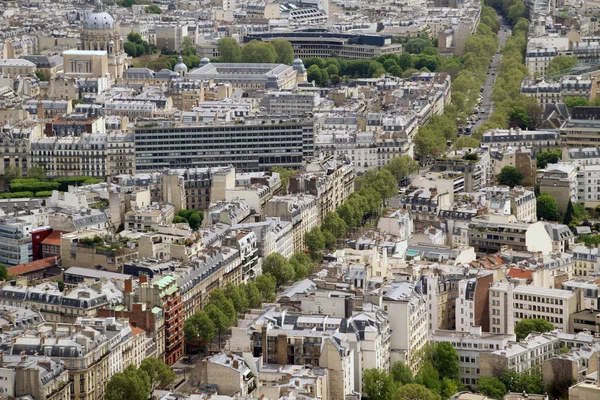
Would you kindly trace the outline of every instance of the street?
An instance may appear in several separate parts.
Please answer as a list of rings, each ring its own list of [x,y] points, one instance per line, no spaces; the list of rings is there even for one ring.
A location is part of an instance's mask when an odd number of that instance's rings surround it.
[[[475,131],[479,126],[488,119],[493,110],[493,104],[491,99],[493,84],[497,74],[497,70],[501,57],[501,53],[496,53],[493,58],[490,69],[483,87],[482,100],[480,111],[482,108],[485,112],[478,112],[479,119],[473,127],[471,132]],[[511,34],[511,29],[502,18],[499,18],[501,26],[498,33],[499,43],[499,50],[503,47],[507,39]]]

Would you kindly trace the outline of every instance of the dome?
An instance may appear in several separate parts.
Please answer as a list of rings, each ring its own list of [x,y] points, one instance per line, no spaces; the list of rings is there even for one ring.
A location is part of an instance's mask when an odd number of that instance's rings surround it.
[[[201,59],[200,65],[202,66],[206,65],[210,63],[210,59],[206,57],[205,57]]]
[[[174,71],[177,72],[184,71],[182,72],[187,72],[188,69],[185,63],[183,63],[183,60],[181,56],[179,56],[178,61],[178,62],[174,67]]]
[[[96,12],[87,16],[84,22],[84,29],[89,30],[115,30],[115,21],[113,17],[109,13],[105,12]]]
[[[306,71],[305,67],[302,60],[300,59],[296,59],[293,63],[292,68],[300,74],[304,74]]]

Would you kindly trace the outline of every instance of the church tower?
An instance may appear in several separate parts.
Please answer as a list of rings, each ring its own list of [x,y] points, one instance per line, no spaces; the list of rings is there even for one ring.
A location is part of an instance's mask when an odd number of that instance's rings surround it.
[[[113,17],[108,13],[103,10],[103,6],[101,1],[97,0],[95,11],[87,16],[84,22],[83,27],[78,44],[78,50],[97,51],[106,51],[108,58],[108,69],[112,78],[120,78],[127,67],[127,56],[123,49],[124,40],[120,37],[119,28]]]

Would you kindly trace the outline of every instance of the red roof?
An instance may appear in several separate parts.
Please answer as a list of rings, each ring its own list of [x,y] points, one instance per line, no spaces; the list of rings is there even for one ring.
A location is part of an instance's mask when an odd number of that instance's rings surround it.
[[[58,265],[58,258],[52,256],[39,260],[28,263],[7,268],[8,275],[13,276],[24,275],[33,272],[47,269]]]
[[[518,268],[511,268],[509,271],[508,276],[512,278],[526,279],[530,279],[530,281],[533,277],[532,274],[532,270],[525,270]]]
[[[135,328],[132,324],[131,326],[132,332],[133,337],[136,337],[141,334],[145,334],[145,331],[143,329],[136,327]]]
[[[63,233],[63,231],[53,231],[51,234],[42,241],[42,244],[58,246],[62,245],[61,244],[61,236]]]

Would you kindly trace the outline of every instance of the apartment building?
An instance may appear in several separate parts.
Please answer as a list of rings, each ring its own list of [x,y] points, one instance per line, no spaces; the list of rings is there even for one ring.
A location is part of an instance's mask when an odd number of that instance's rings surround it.
[[[574,275],[581,276],[595,276],[598,271],[600,271],[600,259],[599,254],[600,250],[597,248],[591,248],[581,245],[577,245],[572,250],[574,262]]]
[[[273,197],[266,205],[265,212],[265,217],[278,217],[282,220],[292,222],[292,226],[294,245],[294,252],[304,250],[304,237],[306,233],[319,224],[320,214],[319,204],[317,198],[311,195],[295,194],[293,195]]]
[[[447,154],[442,158],[437,159],[432,167],[432,171],[437,172],[446,172],[450,171],[463,174],[464,175],[465,189],[466,192],[474,192],[486,186],[491,179],[491,168],[490,155],[487,149],[480,148],[471,150],[455,150]]]
[[[135,130],[136,167],[138,171],[150,171],[171,168],[187,168],[191,166],[213,166],[232,165],[239,170],[250,171],[269,170],[275,167],[300,168],[304,159],[314,154],[314,128],[313,122],[287,119],[278,121],[246,121],[242,124],[186,125],[177,125],[165,127],[140,127]],[[202,146],[202,151],[198,151],[198,146]]]
[[[473,247],[478,254],[487,254],[499,252],[505,246],[517,251],[539,251],[545,254],[549,254],[552,250],[552,240],[545,228],[545,224],[540,221],[533,223],[519,223],[513,215],[506,216],[490,214],[478,217],[471,219],[469,234],[469,245]]]
[[[19,355],[1,354],[0,359],[2,366],[0,369],[0,378],[3,382],[0,390],[0,394],[8,398],[21,397],[28,397],[38,400],[68,400],[71,398],[72,384],[69,380],[69,375],[64,363],[43,355],[39,356],[29,355]]]
[[[521,186],[517,186],[513,188],[506,186],[488,186],[480,190],[479,193],[484,194],[488,200],[488,209],[494,209],[493,203],[502,203],[509,206],[509,214],[513,214],[518,222],[535,222],[537,219],[537,206],[535,192]]]
[[[140,276],[136,293],[136,297],[141,303],[145,303],[149,306],[161,307],[164,313],[165,327],[165,356],[164,360],[168,365],[172,365],[183,356],[184,347],[183,322],[184,324],[182,298],[178,282],[173,276],[167,275],[153,282],[148,282],[147,276]]]
[[[509,129],[493,129],[488,131],[483,134],[481,142],[481,147],[488,148],[507,146],[520,148],[522,146],[532,147],[537,151],[545,151],[557,149],[561,147],[561,138],[558,132],[538,130],[534,131],[522,130],[519,128],[511,128]]]
[[[30,233],[32,226],[24,220],[16,218],[11,218],[6,216],[0,219],[0,263],[10,266],[24,264],[32,261],[32,239]]]
[[[600,107],[574,107],[571,112],[570,119],[565,122],[560,128],[560,132],[563,145],[572,148],[578,148],[597,147],[600,141],[597,133],[600,128]]]
[[[500,376],[507,370],[514,371],[520,374],[541,373],[543,363],[548,360],[556,354],[560,348],[561,344],[557,332],[553,331],[548,333],[538,334],[531,334],[525,339],[518,342],[510,342],[500,349],[489,352],[482,353],[479,358],[481,377],[492,376]]]
[[[278,91],[274,92],[268,92],[262,97],[260,102],[261,108],[264,108],[264,114],[269,115],[296,116],[300,116],[312,113],[316,106],[320,103],[321,99],[317,93],[298,91],[285,92],[283,91]]]
[[[428,329],[431,334],[439,329],[442,330],[453,330],[456,326],[455,314],[456,302],[458,295],[458,286],[459,276],[435,276],[423,276],[423,292],[427,304],[428,314]]]
[[[521,85],[521,93],[525,95],[537,98],[543,108],[546,104],[557,103],[563,103],[566,97],[580,97],[589,99],[592,91],[592,81],[588,79],[584,79],[580,76],[564,76],[557,82],[546,82],[540,79],[525,78]]]
[[[390,355],[390,362],[402,361],[414,371],[417,370],[420,362],[421,350],[427,342],[428,327],[427,306],[424,296],[416,292],[414,283],[402,282],[380,288],[382,297],[381,302],[383,310],[389,315],[394,316],[390,321],[390,328],[393,333],[391,340]]]
[[[30,138],[41,132],[41,126],[22,127],[6,125],[0,129],[2,139],[0,139],[2,145],[0,148],[0,157],[2,160],[0,163],[0,175],[4,175],[9,166],[19,167],[23,176],[27,176],[29,165],[29,144]],[[9,185],[5,185],[7,190]]]
[[[556,164],[548,164],[541,174],[539,180],[540,192],[549,194],[556,199],[558,203],[559,211],[563,213],[566,211],[569,201],[573,203],[577,203],[580,196],[592,201],[592,195],[591,191],[582,193],[579,192],[578,177],[578,166],[572,163],[560,162]],[[593,193],[595,198],[596,193]]]
[[[515,341],[515,334],[501,334],[484,332],[480,326],[473,326],[466,330],[438,330],[430,335],[430,341],[437,343],[450,342],[458,354],[459,360],[459,373],[461,382],[471,388],[476,388],[481,374],[481,369],[480,360],[483,354],[488,352],[501,350],[507,347],[509,343]]]
[[[565,332],[569,331],[569,315],[581,310],[583,305],[578,291],[542,288],[520,284],[516,286],[505,282],[496,282],[489,288],[491,333],[514,333],[514,327],[521,319],[542,318],[553,324],[557,328]]]
[[[467,332],[473,327],[481,327],[485,333],[490,331],[489,307],[489,289],[490,285],[494,280],[494,273],[490,271],[481,270],[477,276],[465,279],[460,279],[457,284],[457,296],[454,309],[455,313],[455,326],[457,331]]]
[[[327,157],[309,160],[303,167],[300,173],[290,178],[289,182],[288,193],[301,193],[313,195],[317,198],[319,210],[319,223],[330,212],[334,211],[347,200],[349,196],[354,190],[355,169],[353,165],[340,157],[329,156]]]

